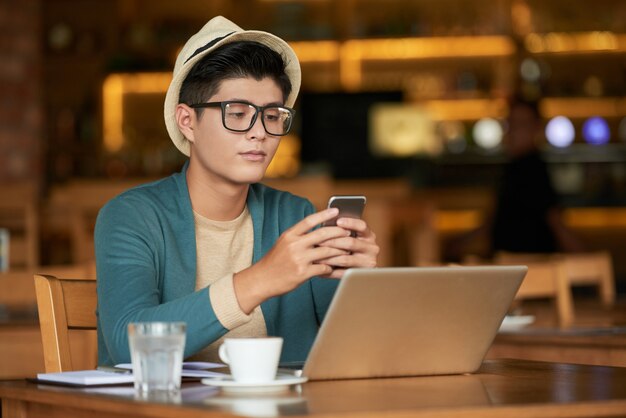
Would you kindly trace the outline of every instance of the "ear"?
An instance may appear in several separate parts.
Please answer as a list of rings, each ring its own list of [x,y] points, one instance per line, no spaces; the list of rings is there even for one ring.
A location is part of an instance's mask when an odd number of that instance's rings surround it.
[[[185,104],[177,104],[175,114],[176,121],[180,131],[185,137],[189,141],[193,143],[195,139],[194,134],[194,129],[196,121],[196,115],[194,110]]]

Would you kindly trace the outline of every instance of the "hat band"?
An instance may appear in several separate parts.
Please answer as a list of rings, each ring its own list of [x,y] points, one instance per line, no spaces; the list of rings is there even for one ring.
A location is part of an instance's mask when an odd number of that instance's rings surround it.
[[[197,49],[185,62],[186,63],[194,57],[200,53],[210,48],[218,42],[227,37],[231,35],[236,32],[232,32],[227,34],[221,37],[219,37],[213,40],[204,46]]]

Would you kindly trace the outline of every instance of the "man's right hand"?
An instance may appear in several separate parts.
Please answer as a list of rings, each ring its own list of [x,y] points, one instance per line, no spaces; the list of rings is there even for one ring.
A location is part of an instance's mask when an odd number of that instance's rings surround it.
[[[288,229],[280,236],[270,251],[258,262],[250,267],[235,274],[233,279],[236,294],[241,309],[248,314],[257,306],[269,298],[287,293],[312,277],[332,274],[332,267],[317,263],[322,260],[347,254],[345,250],[318,245],[329,240],[349,236],[351,232],[340,227],[326,227],[312,230],[318,225],[337,216],[339,209],[331,208],[310,215]]]

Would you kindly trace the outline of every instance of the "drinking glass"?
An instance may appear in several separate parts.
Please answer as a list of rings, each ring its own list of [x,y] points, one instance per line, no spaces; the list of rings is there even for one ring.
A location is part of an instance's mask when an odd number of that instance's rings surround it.
[[[164,392],[174,392],[180,390],[183,354],[185,344],[186,324],[182,322],[142,322],[140,323],[129,323],[128,328],[128,334],[136,390],[141,393]]]

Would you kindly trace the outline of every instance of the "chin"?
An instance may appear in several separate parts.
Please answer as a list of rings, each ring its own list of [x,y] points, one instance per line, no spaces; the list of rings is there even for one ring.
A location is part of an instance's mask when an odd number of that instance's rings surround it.
[[[238,183],[243,184],[250,184],[257,183],[261,181],[262,181],[265,175],[265,170],[262,171],[264,172],[256,173],[246,173],[238,177],[234,180]]]

